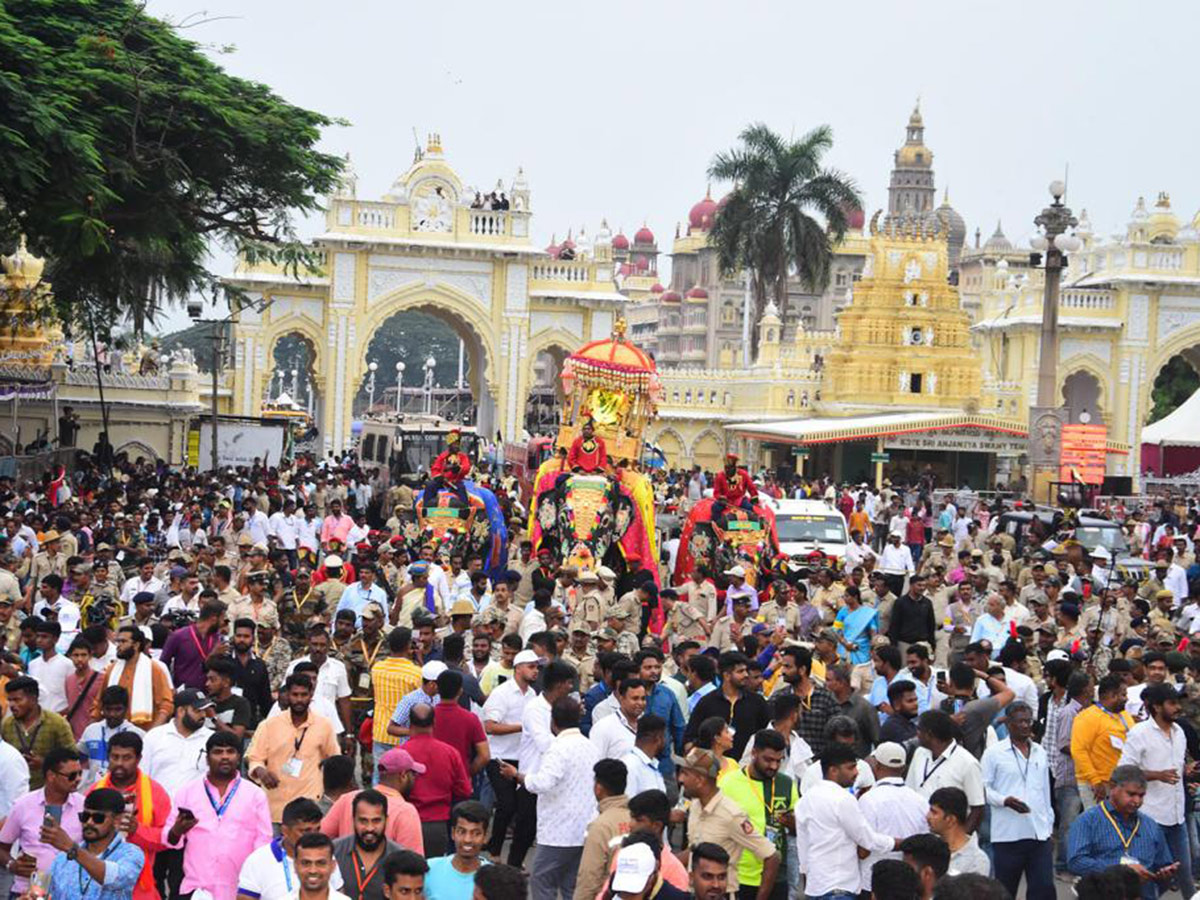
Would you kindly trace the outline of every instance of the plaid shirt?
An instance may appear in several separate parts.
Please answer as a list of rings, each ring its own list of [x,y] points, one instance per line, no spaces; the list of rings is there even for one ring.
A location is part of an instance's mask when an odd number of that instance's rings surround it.
[[[799,718],[794,731],[808,743],[815,755],[819,756],[825,748],[824,729],[830,718],[838,714],[838,703],[830,691],[814,682],[811,693],[807,700],[802,699]],[[794,692],[789,688],[789,692]]]

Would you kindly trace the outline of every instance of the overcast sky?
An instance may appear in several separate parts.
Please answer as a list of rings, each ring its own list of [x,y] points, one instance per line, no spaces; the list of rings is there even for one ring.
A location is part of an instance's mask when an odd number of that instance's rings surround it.
[[[835,144],[827,162],[854,177],[865,197],[867,214],[884,205],[892,155],[919,94],[938,183],[967,222],[969,242],[977,225],[987,238],[999,218],[1010,238],[1024,241],[1047,198],[1046,185],[1069,165],[1069,204],[1087,210],[1098,231],[1122,229],[1137,198],[1168,190],[1178,213],[1190,219],[1200,202],[1194,167],[1200,127],[1191,99],[1197,79],[1193,50],[1200,4],[1173,1],[1147,6],[1123,2],[972,2],[848,3],[607,0],[601,3],[258,0],[148,0],[151,13],[176,21],[203,12],[215,20],[185,32],[200,43],[236,47],[218,59],[230,72],[267,83],[288,101],[350,121],[324,135],[325,149],[352,154],[361,198],[376,199],[411,164],[415,132],[440,132],[448,159],[466,184],[486,187],[524,167],[531,185],[534,235],[541,245],[582,224],[593,234],[602,217],[631,235],[645,220],[667,252],[676,224],[705,192],[707,167],[716,151],[731,146],[746,123],[759,121],[796,136],[823,122],[833,127]],[[182,313],[163,325],[169,330],[187,323]]]

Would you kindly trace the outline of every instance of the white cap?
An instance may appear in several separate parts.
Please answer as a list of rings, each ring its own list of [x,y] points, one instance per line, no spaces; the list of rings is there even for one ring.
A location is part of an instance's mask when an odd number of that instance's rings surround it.
[[[617,577],[615,572],[610,568],[604,565],[599,565],[596,570],[596,573],[599,577],[610,580],[614,579]]]
[[[904,747],[898,743],[889,741],[882,743],[876,747],[871,756],[881,764],[893,768],[903,768],[908,760]]]
[[[650,878],[656,870],[658,862],[649,846],[644,843],[636,843],[618,850],[614,872],[611,883],[612,893],[639,893],[645,889]]]
[[[1090,551],[1089,556],[1098,559],[1112,559],[1111,554],[1105,546],[1099,545],[1094,550]]]
[[[728,576],[745,577],[745,569],[740,565],[736,565],[723,573]]]
[[[421,671],[422,679],[426,681],[436,681],[439,676],[448,669],[447,665],[441,661],[436,660],[425,663],[422,667]]]
[[[514,666],[525,664],[539,664],[539,658],[535,651],[528,650],[523,650],[516,654],[513,661]]]
[[[1070,656],[1066,651],[1060,648],[1056,648],[1051,650],[1047,653],[1046,662],[1050,662],[1059,660],[1070,661]]]
[[[343,565],[343,561],[340,556],[334,554],[326,556],[324,563],[326,568],[341,568]]]

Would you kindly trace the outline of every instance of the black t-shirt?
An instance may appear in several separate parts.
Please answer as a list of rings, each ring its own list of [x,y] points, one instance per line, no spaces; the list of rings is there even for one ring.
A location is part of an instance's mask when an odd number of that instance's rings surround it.
[[[732,705],[719,688],[700,700],[689,718],[685,732],[685,743],[695,742],[699,726],[707,719],[716,716],[725,720],[733,732],[733,746],[728,756],[739,761],[746,746],[755,733],[769,725],[769,714],[766,700],[759,694],[745,693]]]
[[[255,719],[250,702],[244,697],[232,693],[228,698],[214,702],[216,717],[226,725],[243,727],[248,730],[253,728]]]

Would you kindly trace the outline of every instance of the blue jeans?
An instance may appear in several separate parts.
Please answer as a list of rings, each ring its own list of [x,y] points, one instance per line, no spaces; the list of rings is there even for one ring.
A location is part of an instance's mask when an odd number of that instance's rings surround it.
[[[1068,833],[1071,825],[1082,812],[1082,802],[1078,785],[1056,785],[1054,791],[1054,809],[1058,834],[1056,871],[1067,872],[1068,846]]]
[[[858,895],[851,892],[839,890],[835,890],[821,895],[814,895],[806,894],[806,900],[857,900]]]
[[[1011,896],[1016,897],[1023,875],[1026,881],[1026,900],[1055,900],[1056,894],[1053,869],[1053,843],[1049,840],[1022,839],[1024,840],[993,842],[991,845],[995,878],[1006,888]]]
[[[1185,823],[1171,826],[1160,826],[1174,859],[1180,866],[1176,874],[1175,878],[1183,897],[1187,898],[1192,896],[1195,892],[1192,872],[1190,846]]]

